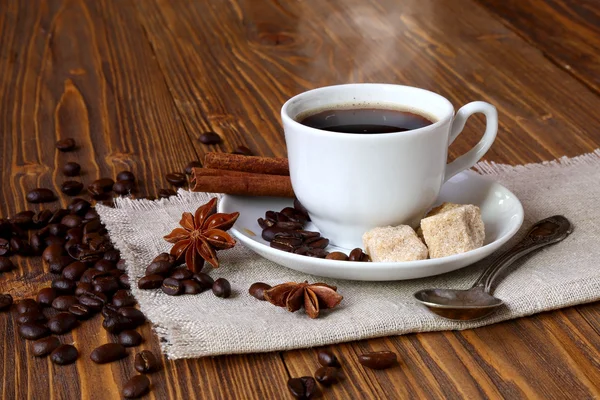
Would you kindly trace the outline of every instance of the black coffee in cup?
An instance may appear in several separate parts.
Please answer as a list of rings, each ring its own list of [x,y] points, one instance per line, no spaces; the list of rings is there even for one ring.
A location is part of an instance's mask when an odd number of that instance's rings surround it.
[[[298,118],[298,122],[304,125],[314,128],[327,131],[354,134],[378,134],[408,131],[425,127],[435,122],[426,117],[415,113],[402,110],[390,108],[333,108],[322,110],[312,113],[306,113]]]

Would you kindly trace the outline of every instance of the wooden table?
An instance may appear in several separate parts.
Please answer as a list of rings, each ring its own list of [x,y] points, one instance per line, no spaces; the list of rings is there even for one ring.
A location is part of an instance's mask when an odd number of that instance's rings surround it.
[[[159,188],[166,187],[165,172],[176,171],[209,151],[230,151],[242,143],[261,156],[285,156],[285,146],[279,119],[279,108],[288,97],[313,87],[349,82],[387,82],[424,87],[448,97],[457,107],[474,99],[495,103],[501,116],[498,138],[485,159],[502,163],[519,164],[581,154],[600,147],[600,4],[595,0],[190,0],[0,0],[0,216],[7,217],[31,207],[24,198],[28,190],[39,185],[58,189],[64,179],[59,169],[66,160],[82,163],[84,183],[129,168],[139,179],[139,196],[155,196]],[[325,398],[590,398],[600,396],[600,304],[578,306],[468,331],[414,334],[331,346],[344,361],[345,382],[325,391]],[[0,316],[0,393],[3,398],[118,398],[122,385],[133,372],[133,358],[106,365],[95,365],[88,360],[91,349],[110,340],[98,317],[63,338],[76,343],[82,355],[75,365],[60,367],[32,357],[30,345],[17,336],[14,315],[3,312]],[[317,362],[315,349],[165,362],[163,371],[152,376],[151,398],[287,398],[287,378],[313,374]],[[0,276],[0,292],[10,292],[17,298],[31,295],[50,281],[38,258],[18,258],[19,270]],[[385,371],[365,370],[354,361],[360,352],[388,349],[398,352],[401,366]],[[450,151],[451,159],[478,141],[483,129],[483,119],[473,117]],[[58,154],[53,147],[58,138],[74,137],[81,147],[74,153]],[[197,141],[200,132],[215,130],[226,140],[220,145],[206,146]],[[141,329],[147,341],[142,347],[159,353],[159,344],[148,325]]]

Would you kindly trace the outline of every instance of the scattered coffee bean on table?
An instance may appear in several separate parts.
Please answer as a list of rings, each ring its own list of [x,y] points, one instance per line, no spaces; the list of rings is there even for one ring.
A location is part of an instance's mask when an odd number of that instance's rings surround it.
[[[8,310],[12,304],[13,303],[13,299],[11,295],[9,294],[0,294],[0,311]]]
[[[185,174],[190,175],[192,174],[194,168],[200,168],[202,167],[202,163],[199,161],[191,161],[185,166],[184,170]]]
[[[55,336],[51,336],[34,341],[32,345],[33,353],[34,357],[44,357],[48,355],[53,351],[60,346],[60,340]]]
[[[397,363],[397,357],[396,353],[389,351],[381,351],[379,352],[372,352],[363,354],[358,357],[359,363],[368,368],[375,369],[386,369],[391,367]]]
[[[46,325],[52,333],[57,334],[63,334],[69,332],[73,329],[78,325],[78,321],[75,315],[74,315],[69,312],[62,312],[49,319]]]
[[[12,271],[15,268],[14,263],[7,257],[0,256],[0,273]]]
[[[236,154],[240,155],[251,156],[253,155],[253,153],[248,147],[241,145],[237,147],[232,151],[232,154]]]
[[[135,185],[134,181],[126,180],[119,180],[113,185],[112,189],[114,192],[120,195],[127,195],[131,194],[134,190]]]
[[[137,331],[131,330],[127,330],[122,332],[118,334],[118,341],[122,346],[127,347],[133,347],[138,346],[142,343],[143,339],[141,335]]]
[[[318,361],[322,366],[327,367],[334,367],[339,368],[340,366],[339,360],[337,358],[330,350],[322,349],[318,351]]]
[[[52,288],[42,288],[38,293],[36,297],[36,299],[37,303],[43,306],[49,307],[53,304],[52,303],[54,300],[58,295],[56,290]]]
[[[79,194],[82,190],[83,188],[83,183],[77,181],[71,180],[62,183],[61,187],[61,191],[65,194],[69,196],[75,196]]]
[[[127,307],[132,306],[136,304],[136,301],[134,297],[126,290],[119,290],[113,295],[112,302],[113,304],[118,307]]]
[[[18,330],[19,335],[24,339],[29,340],[36,340],[48,336],[50,333],[49,329],[41,323],[37,322],[32,322],[30,323],[26,323],[19,325]]]
[[[132,172],[128,171],[122,171],[117,174],[116,179],[118,181],[124,181],[135,182],[135,176]]]
[[[133,307],[122,307],[118,309],[119,316],[120,315],[129,319],[135,324],[138,326],[144,324],[146,320],[146,318],[144,314],[139,310]]]
[[[159,363],[156,357],[151,351],[147,350],[143,350],[135,356],[134,363],[134,368],[139,372],[144,374],[154,372],[159,369]]]
[[[80,174],[81,168],[80,164],[79,164],[75,162],[67,162],[63,167],[63,173],[65,176],[72,177],[77,176]]]
[[[316,381],[325,386],[331,386],[339,381],[339,369],[334,367],[321,367],[315,371],[314,377]]]
[[[32,311],[39,311],[39,308],[40,309],[38,304],[35,300],[31,299],[23,299],[18,302],[16,306],[16,309],[19,314],[21,314]]]
[[[123,345],[116,343],[108,343],[103,345],[102,345],[92,351],[90,358],[93,361],[98,364],[103,364],[119,360],[125,358],[128,354],[125,347]]]
[[[159,189],[158,194],[159,198],[168,198],[177,194],[174,190],[170,189],[166,189],[162,188],[164,189]]]
[[[50,356],[51,360],[54,364],[61,365],[67,365],[72,363],[76,361],[79,355],[77,349],[72,345],[67,344],[63,344],[58,347],[53,351]]]
[[[218,297],[223,298],[227,298],[230,296],[231,292],[231,287],[229,281],[223,278],[218,278],[218,279],[214,281],[212,288],[213,294]]]
[[[68,308],[68,311],[72,314],[79,320],[84,320],[88,319],[93,316],[93,310],[88,307],[82,304],[74,304]]]
[[[208,145],[217,144],[221,142],[222,141],[221,137],[215,132],[210,131],[202,133],[199,137],[199,141],[204,144]]]
[[[41,203],[53,202],[57,200],[57,198],[52,190],[45,188],[37,188],[28,192],[26,196],[27,201],[34,204]]]
[[[68,295],[63,295],[55,298],[52,303],[52,308],[53,308],[60,311],[68,311],[69,307],[71,306],[79,303],[79,301],[76,296]]]
[[[71,151],[75,148],[76,144],[75,140],[72,138],[66,138],[56,142],[56,147],[59,151],[63,152],[67,152]]]
[[[177,172],[168,173],[165,177],[167,181],[171,184],[176,187],[180,187],[184,186],[187,182],[187,180],[185,174]]]
[[[88,190],[92,196],[100,196],[107,193],[111,191],[114,184],[113,180],[109,178],[100,178],[88,186]]]
[[[144,375],[136,375],[129,379],[127,383],[123,386],[122,393],[125,398],[138,398],[144,395],[149,392],[150,382],[148,378]]]
[[[288,381],[288,389],[293,396],[298,399],[309,399],[317,397],[319,393],[317,385],[313,377],[307,376],[297,378],[290,378]]]
[[[30,311],[30,312],[19,314],[16,319],[17,323],[21,324],[33,322],[42,322],[42,323],[46,322],[46,319],[44,315],[41,311]]]
[[[264,291],[269,289],[272,287],[271,286],[265,283],[261,282],[257,282],[253,284],[252,284],[249,289],[249,294],[259,300],[263,301],[265,300],[264,295]]]

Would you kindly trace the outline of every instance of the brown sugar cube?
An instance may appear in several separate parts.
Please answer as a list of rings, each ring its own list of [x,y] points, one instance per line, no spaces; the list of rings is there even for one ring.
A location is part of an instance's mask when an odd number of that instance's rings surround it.
[[[415,232],[410,226],[405,225],[401,225],[396,227],[377,227],[370,230],[363,235],[363,246],[366,252],[374,262],[387,262],[410,261],[427,259],[428,253],[427,247],[417,236]]]
[[[423,237],[428,248],[430,258],[438,258],[461,253],[475,249],[482,246],[485,238],[485,231],[479,207],[472,205],[452,205],[452,207],[447,206],[445,210],[437,210],[437,213],[425,218],[421,222],[421,226]]]
[[[425,216],[424,218],[425,218],[456,208],[460,207],[463,205],[454,203],[445,202],[440,205],[431,209]],[[417,235],[424,243],[424,239],[422,229],[420,225],[416,230]]]

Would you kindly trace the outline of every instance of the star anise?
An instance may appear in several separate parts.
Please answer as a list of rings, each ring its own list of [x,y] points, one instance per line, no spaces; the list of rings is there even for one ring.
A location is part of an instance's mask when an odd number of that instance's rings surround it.
[[[219,267],[216,251],[231,248],[235,245],[235,240],[225,231],[231,228],[239,216],[238,212],[229,214],[221,213],[216,213],[217,200],[214,198],[206,204],[198,208],[193,215],[188,212],[184,212],[179,223],[181,227],[175,228],[169,235],[163,236],[166,241],[175,244],[169,253],[179,259],[185,259],[188,269],[194,272],[201,272],[205,261],[209,262],[213,267]]]
[[[278,285],[264,291],[264,299],[277,306],[287,308],[288,311],[293,312],[298,311],[303,305],[307,315],[311,318],[317,318],[321,309],[333,308],[339,304],[343,298],[337,291],[337,287],[321,283],[308,284],[307,280],[303,283],[289,282]]]

